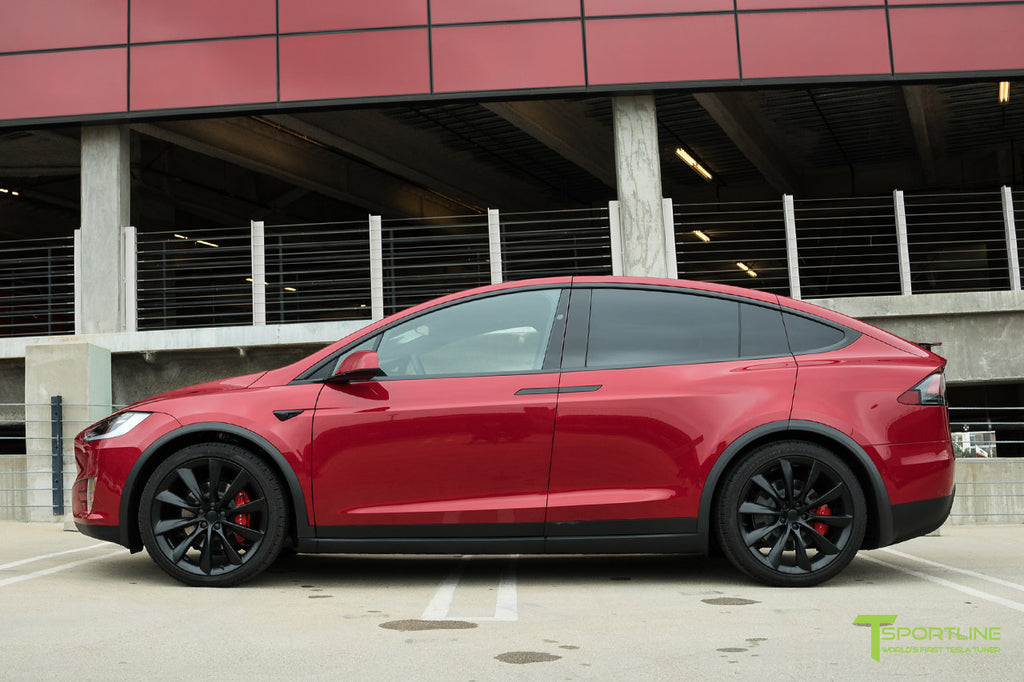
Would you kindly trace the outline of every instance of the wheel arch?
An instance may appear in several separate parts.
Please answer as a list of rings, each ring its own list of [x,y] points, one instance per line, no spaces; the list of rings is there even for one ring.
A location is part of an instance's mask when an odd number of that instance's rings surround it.
[[[263,437],[245,428],[230,424],[215,422],[207,422],[188,425],[167,433],[147,447],[134,464],[126,480],[119,512],[120,543],[134,553],[144,548],[137,520],[142,491],[150,475],[168,455],[190,445],[207,442],[227,442],[243,447],[262,459],[271,467],[285,485],[292,511],[290,524],[296,540],[300,538],[311,537],[313,533],[306,509],[304,492],[296,474],[282,453]]]
[[[707,539],[709,549],[715,541],[711,526],[716,501],[727,473],[739,463],[748,453],[765,444],[786,440],[802,440],[826,447],[842,459],[856,475],[865,495],[869,516],[862,549],[870,549],[891,544],[893,536],[893,519],[891,503],[883,479],[867,452],[851,437],[832,427],[815,422],[799,420],[788,420],[761,425],[744,434],[730,444],[717,459],[707,477],[701,496],[698,519],[698,532]]]

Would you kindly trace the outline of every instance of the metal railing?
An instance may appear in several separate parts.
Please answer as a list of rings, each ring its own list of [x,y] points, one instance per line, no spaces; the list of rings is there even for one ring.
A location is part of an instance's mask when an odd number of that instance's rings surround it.
[[[269,226],[256,222],[246,227],[148,232],[124,228],[126,331],[373,319],[446,293],[488,283],[567,274],[622,274],[622,244],[617,201],[606,206],[590,209],[479,214],[438,218],[387,220],[371,215],[367,221]],[[949,195],[920,195],[821,200],[796,200],[787,194],[779,201],[666,205],[665,232],[679,277],[746,287],[803,299],[964,291],[1021,289],[1021,268],[1011,192],[1005,187],[996,192]],[[75,329],[75,239],[0,243],[0,337],[73,333]]]
[[[0,242],[0,337],[38,336],[74,333],[74,241],[72,237]]]

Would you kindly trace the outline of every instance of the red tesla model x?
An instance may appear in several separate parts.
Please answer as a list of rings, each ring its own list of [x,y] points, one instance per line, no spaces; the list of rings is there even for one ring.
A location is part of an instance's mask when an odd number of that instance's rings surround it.
[[[383,319],[302,360],[280,369],[176,390],[136,403],[85,429],[75,440],[78,473],[73,496],[74,517],[82,533],[147,552],[167,574],[190,585],[227,586],[252,578],[268,567],[286,546],[303,553],[707,553],[717,548],[753,579],[777,586],[815,585],[838,574],[860,549],[884,546],[929,532],[945,520],[953,500],[953,464],[941,357],[880,329],[810,304],[756,291],[689,281],[600,277],[566,277],[490,286],[444,297]]]

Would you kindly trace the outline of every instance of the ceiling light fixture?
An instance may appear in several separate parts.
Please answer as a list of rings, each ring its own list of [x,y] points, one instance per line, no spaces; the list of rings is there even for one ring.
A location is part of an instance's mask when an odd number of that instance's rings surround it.
[[[202,240],[196,240],[197,245],[198,244],[202,244],[210,247],[219,248],[219,245],[218,245],[214,243]]]
[[[758,276],[756,272],[744,263],[742,262],[736,262],[737,267],[744,271],[749,277],[755,278]]]
[[[187,240],[188,238],[187,236],[179,234],[174,234],[173,236],[176,238],[184,240]]]
[[[708,181],[712,181],[712,176],[710,172],[703,167],[698,161],[685,150],[680,147],[675,149],[675,154],[685,163],[689,166],[696,172]]]
[[[710,242],[711,238],[703,231],[698,229],[691,232],[702,241],[705,242]]]
[[[1009,88],[1010,84],[1009,81],[1002,81],[999,83],[998,96],[998,100],[1000,104],[1007,104],[1009,99]]]

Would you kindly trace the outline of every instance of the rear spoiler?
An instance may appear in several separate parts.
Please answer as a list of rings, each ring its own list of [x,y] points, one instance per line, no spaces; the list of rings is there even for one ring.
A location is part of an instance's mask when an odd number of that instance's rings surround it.
[[[942,345],[942,342],[912,342],[918,346],[929,352],[933,351],[933,349]]]

